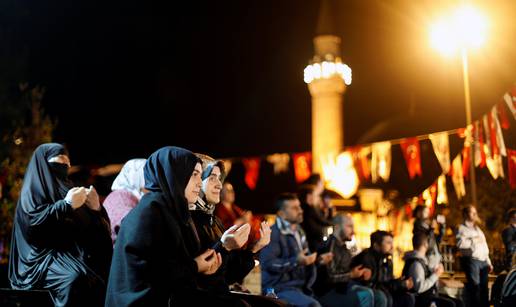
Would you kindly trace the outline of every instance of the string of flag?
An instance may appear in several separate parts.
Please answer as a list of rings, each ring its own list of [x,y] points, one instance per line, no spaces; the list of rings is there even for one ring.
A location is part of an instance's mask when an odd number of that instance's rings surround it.
[[[433,150],[442,169],[442,174],[423,194],[437,203],[446,203],[448,198],[446,192],[446,176],[450,177],[458,199],[464,197],[466,193],[464,179],[468,180],[470,163],[479,168],[487,168],[494,179],[505,178],[503,163],[503,157],[507,158],[508,177],[511,189],[516,189],[516,148],[507,148],[502,130],[509,130],[516,117],[516,85],[503,95],[502,99],[480,118],[467,127],[433,133],[429,134],[358,145],[345,148],[343,153],[351,155],[354,169],[360,181],[369,181],[373,183],[389,181],[392,167],[392,145],[400,145],[410,180],[423,176],[420,141],[430,140]],[[240,161],[245,167],[245,183],[251,190],[255,189],[259,178],[261,161],[264,160],[273,165],[274,174],[280,174],[288,171],[292,160],[296,182],[300,183],[307,179],[311,174],[312,157],[310,151],[301,153],[278,153],[263,157],[233,158],[225,159],[227,172],[231,169],[231,164]],[[449,136],[455,134],[464,139],[464,145],[462,151],[455,157],[450,156]],[[473,157],[470,156],[470,146],[473,146]]]

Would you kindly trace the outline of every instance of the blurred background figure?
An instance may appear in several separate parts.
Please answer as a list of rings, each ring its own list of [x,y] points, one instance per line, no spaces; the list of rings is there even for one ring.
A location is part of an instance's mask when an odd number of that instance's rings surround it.
[[[244,210],[235,204],[235,192],[231,183],[225,181],[221,193],[221,201],[215,208],[214,214],[218,217],[224,226],[225,230],[236,224],[243,224],[247,223],[251,225],[251,230],[249,238],[249,243],[251,244],[255,242],[259,239],[259,232],[263,218],[260,216],[256,216],[249,210]]]
[[[439,251],[439,245],[444,235],[445,231],[445,226],[444,222],[440,216],[438,220],[433,220],[430,216],[430,211],[429,207],[422,205],[418,205],[415,209],[413,214],[415,218],[414,222],[413,231],[413,236],[415,236],[419,233],[423,233],[427,236],[429,244],[426,254],[427,259],[429,268],[433,270],[441,263],[442,257]],[[435,231],[436,227],[438,231],[437,237],[435,234]]]
[[[144,185],[144,176],[143,169],[147,159],[133,159],[128,161],[127,161],[114,181],[111,187],[112,191],[106,198],[103,205],[107,212],[111,223],[111,237],[114,245],[120,226],[121,222],[126,215],[136,206],[145,192]]]

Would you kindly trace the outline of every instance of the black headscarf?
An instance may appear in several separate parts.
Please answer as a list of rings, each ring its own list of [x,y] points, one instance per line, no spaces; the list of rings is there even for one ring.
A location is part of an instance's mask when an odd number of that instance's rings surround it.
[[[59,170],[59,165],[47,161],[53,157],[67,153],[62,145],[54,143],[42,144],[35,150],[27,167],[19,200],[17,205],[12,237],[9,274],[12,285],[21,288],[32,285],[40,280],[51,260],[52,247],[63,242],[55,237],[59,230],[57,224],[63,220],[63,213],[73,211],[63,200],[70,187],[70,183],[67,178],[56,174],[63,172]]]
[[[48,160],[59,155],[67,154],[66,150],[61,144],[53,143],[47,143],[37,147],[32,156],[27,168],[18,204],[19,209],[25,213],[24,218],[20,216],[26,224],[21,226],[30,236],[33,228],[28,226],[38,226],[46,220],[48,214],[44,214],[48,206],[53,204],[60,200],[64,199],[68,191],[71,187],[71,183],[66,176],[62,176],[59,163],[48,162]],[[66,167],[63,163],[61,167]]]
[[[39,145],[34,152],[27,168],[19,202],[23,207],[27,211],[31,210],[44,203],[54,203],[65,197],[70,187],[70,183],[66,177],[59,176],[58,165],[47,161],[50,159],[59,155],[68,155],[65,149],[61,144],[53,143]]]
[[[163,193],[172,212],[179,221],[186,225],[190,225],[191,219],[188,207],[188,203],[184,195],[184,191],[189,181],[196,164],[203,162],[191,152],[185,149],[171,146],[167,146],[160,149],[153,153],[148,159],[144,168],[145,188],[150,191]]]

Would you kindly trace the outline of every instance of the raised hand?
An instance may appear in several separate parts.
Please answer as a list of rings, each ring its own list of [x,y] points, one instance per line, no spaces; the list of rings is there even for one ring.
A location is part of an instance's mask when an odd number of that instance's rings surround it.
[[[371,269],[367,268],[362,265],[360,265],[353,268],[352,269],[350,273],[350,278],[353,279],[357,279],[370,280],[372,273]]]
[[[333,259],[333,253],[329,252],[327,253],[326,253],[319,255],[318,259],[319,264],[324,265],[326,265],[330,263]]]
[[[249,224],[245,224],[241,226],[237,225],[234,225],[224,232],[221,238],[221,241],[224,247],[229,251],[240,248],[247,242],[251,228]]]
[[[414,284],[412,277],[410,277],[402,282],[404,282],[404,284],[405,288],[409,290],[411,290],[413,288]]]
[[[265,221],[261,223],[260,232],[260,238],[253,247],[252,252],[255,253],[262,249],[263,247],[267,246],[270,242],[271,231],[270,227],[266,221]]]
[[[87,191],[87,195],[86,204],[89,208],[93,210],[98,211],[101,209],[99,198],[99,196],[96,190],[93,186],[90,186],[89,190],[88,188]]]
[[[298,259],[298,263],[302,265],[307,266],[312,264],[316,261],[317,257],[317,253],[313,253],[309,255],[305,255],[305,252],[307,251],[302,251],[304,252],[299,253],[297,259]]]
[[[76,209],[81,207],[85,202],[87,198],[87,190],[83,187],[74,187],[68,191],[66,196],[65,199],[68,203],[70,203],[73,209]]]
[[[213,249],[208,249],[203,253],[195,258],[193,259],[197,262],[198,272],[206,275],[210,275],[216,272],[222,263],[222,259],[220,253],[216,253]]]

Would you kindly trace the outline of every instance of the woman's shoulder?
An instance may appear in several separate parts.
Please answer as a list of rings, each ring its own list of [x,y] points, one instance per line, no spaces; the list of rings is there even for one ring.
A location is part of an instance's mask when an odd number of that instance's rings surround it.
[[[156,215],[160,215],[161,208],[166,204],[164,197],[161,193],[151,192],[144,195],[141,199],[138,204],[130,213],[126,218],[133,218],[139,219],[137,218],[151,217]]]
[[[129,191],[125,190],[115,190],[108,194],[108,195],[104,201],[104,206],[108,205],[122,203],[127,205],[131,205],[135,206],[138,202],[138,198]]]

